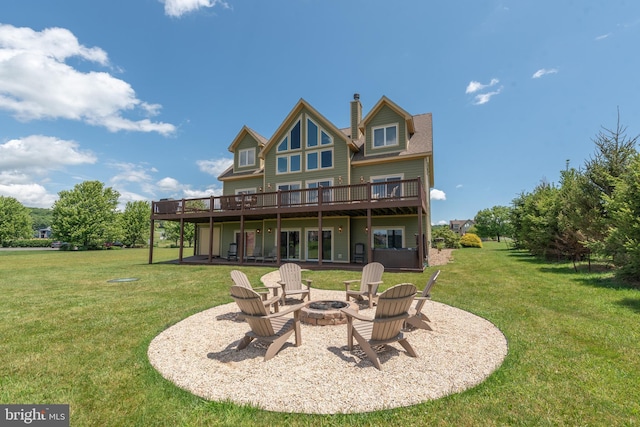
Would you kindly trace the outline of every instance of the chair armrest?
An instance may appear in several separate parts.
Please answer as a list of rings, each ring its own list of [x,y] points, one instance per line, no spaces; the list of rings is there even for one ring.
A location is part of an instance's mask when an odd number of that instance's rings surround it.
[[[349,280],[343,281],[343,282],[345,286],[345,290],[348,291],[350,290],[350,285],[357,282],[360,282],[360,280],[356,279],[351,279],[353,280]]]
[[[420,296],[421,297],[414,297],[414,300],[430,300],[431,298],[427,296],[428,297],[424,297]]]
[[[303,279],[306,283],[307,288],[310,288],[313,280],[311,279]]]
[[[281,315],[289,314],[289,313],[301,310],[305,305],[304,302],[303,304],[299,304],[291,306],[288,306],[285,310],[270,314],[270,315],[264,316],[261,318],[266,318],[268,319],[283,316]]]
[[[350,317],[358,319],[358,320],[367,321],[371,322],[374,319],[364,316],[358,312],[349,308],[344,308],[340,310],[346,315]]]

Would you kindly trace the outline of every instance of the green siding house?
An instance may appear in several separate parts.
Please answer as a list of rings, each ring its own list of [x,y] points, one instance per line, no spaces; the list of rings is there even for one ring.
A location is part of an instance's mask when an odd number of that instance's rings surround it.
[[[223,195],[200,199],[162,200],[152,203],[151,221],[179,221],[182,226],[190,222],[196,225],[196,241],[194,253],[186,258],[181,249],[179,262],[251,264],[265,262],[298,262],[310,266],[338,268],[356,263],[379,261],[388,269],[422,270],[428,263],[431,221],[429,191],[433,184],[432,117],[430,113],[411,115],[384,95],[364,118],[360,101],[358,93],[350,103],[350,126],[341,130],[302,98],[283,120],[270,138],[265,138],[245,125],[228,147],[233,156],[233,164],[217,178],[223,183]],[[149,255],[149,262],[153,262],[153,243]]]

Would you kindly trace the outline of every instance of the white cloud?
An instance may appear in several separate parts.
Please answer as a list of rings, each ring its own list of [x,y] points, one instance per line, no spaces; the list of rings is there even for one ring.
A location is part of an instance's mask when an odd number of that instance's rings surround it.
[[[211,8],[218,5],[226,9],[230,8],[229,4],[222,0],[164,0],[165,7],[164,9],[166,15],[174,17],[180,17],[185,14],[196,11],[202,8]]]
[[[197,190],[185,189],[184,194],[185,198],[199,198],[208,197],[212,195],[214,196],[218,196],[222,195],[222,188],[208,188],[204,190]]]
[[[538,70],[533,74],[532,78],[536,79],[548,74],[554,74],[558,72],[558,68],[554,68],[548,69],[543,68]]]
[[[486,93],[476,95],[474,99],[474,105],[481,105],[489,102],[492,97],[502,92],[502,85],[501,87],[494,91]]]
[[[85,164],[94,164],[97,160],[96,156],[89,151],[79,150],[79,144],[73,141],[69,141],[41,135],[33,135],[20,139],[14,139],[0,145],[0,168],[3,172],[10,171],[22,171],[41,174],[51,170],[59,170],[65,166]]]
[[[438,222],[434,224],[433,222],[432,225],[447,225],[448,223],[448,222],[444,220],[442,220],[438,221]]]
[[[611,34],[612,33],[608,33],[606,34],[600,35],[596,37],[595,38],[596,41],[598,41],[608,38]]]
[[[466,93],[468,94],[477,92],[486,88],[494,86],[499,83],[499,79],[494,78],[487,84],[483,84],[477,81],[471,81],[468,85],[465,92]]]
[[[162,190],[168,192],[175,192],[183,190],[183,185],[179,183],[179,181],[173,178],[169,177],[165,177],[155,184]]]
[[[435,189],[431,189],[430,194],[430,199],[433,200],[446,200],[446,195],[444,191],[440,190],[433,188]]]
[[[158,113],[160,106],[142,101],[137,98],[133,89],[128,83],[102,71],[80,72],[64,62],[70,58],[79,58],[103,66],[109,66],[109,60],[106,52],[96,47],[90,48],[83,46],[69,30],[62,28],[51,28],[38,32],[28,28],[19,28],[0,23],[0,108],[12,112],[18,120],[26,121],[38,119],[63,119],[83,121],[91,125],[102,126],[113,132],[123,130],[146,132],[156,132],[165,135],[175,133],[175,125],[143,119],[138,121],[127,119],[123,115],[126,111],[154,115]]]
[[[225,158],[219,158],[221,159],[209,160],[198,160],[196,163],[201,171],[203,172],[217,177],[229,167],[233,164],[233,159]]]
[[[132,163],[113,163],[108,166],[110,166],[121,171],[119,174],[111,178],[112,183],[128,182],[135,183],[146,183],[151,181],[152,179],[147,170],[140,166]],[[151,171],[153,172],[153,168]]]
[[[461,188],[464,186],[462,184],[458,184],[458,186],[457,184],[455,188],[458,188],[456,189]]]
[[[8,197],[12,197],[19,201],[23,205],[27,207],[51,208],[58,197],[56,195],[48,193],[46,189],[41,185],[33,183],[29,184],[6,184],[0,183],[0,195]]]

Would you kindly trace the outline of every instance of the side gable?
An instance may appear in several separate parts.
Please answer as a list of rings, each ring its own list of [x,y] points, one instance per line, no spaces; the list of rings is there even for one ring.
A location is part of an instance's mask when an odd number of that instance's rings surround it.
[[[256,170],[262,168],[262,162],[259,157],[260,152],[266,143],[266,139],[245,125],[241,130],[228,148],[234,155],[233,171],[238,172]]]

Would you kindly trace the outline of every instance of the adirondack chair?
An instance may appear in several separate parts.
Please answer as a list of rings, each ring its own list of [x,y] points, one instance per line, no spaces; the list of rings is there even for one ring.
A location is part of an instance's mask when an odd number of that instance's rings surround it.
[[[282,287],[283,293],[281,301],[283,305],[286,303],[286,298],[289,296],[300,296],[303,302],[306,296],[310,302],[311,301],[310,294],[312,280],[308,279],[304,279],[306,285],[303,285],[303,281],[301,273],[301,268],[299,265],[292,263],[285,263],[279,267],[280,279],[278,282]]]
[[[259,294],[252,290],[241,286],[232,286],[230,289],[231,295],[240,309],[244,318],[251,328],[240,341],[237,347],[238,351],[245,348],[255,339],[269,344],[264,358],[265,362],[274,357],[287,341],[291,335],[295,333],[295,347],[301,346],[300,311],[305,304],[294,305],[278,313],[269,314],[266,309]],[[282,316],[293,313],[293,318],[286,318]]]
[[[234,285],[244,287],[255,291],[262,296],[263,305],[269,310],[272,305],[275,313],[279,312],[279,305],[280,297],[278,293],[280,286],[273,286],[253,287],[245,273],[238,270],[232,270],[230,273]],[[269,297],[270,290],[273,292],[273,296]]]
[[[417,357],[417,354],[403,335],[402,329],[404,322],[408,317],[408,310],[416,293],[416,286],[407,282],[392,287],[383,292],[379,297],[374,318],[371,319],[349,308],[345,308],[341,310],[347,317],[348,339],[348,349],[352,350],[354,337],[369,359],[377,369],[382,370],[380,362],[374,347],[395,342],[399,343],[411,357]],[[363,321],[354,323],[354,318]]]
[[[237,261],[238,260],[237,251],[237,243],[231,243],[230,242],[229,247],[227,254],[227,260],[229,261],[233,260]]]
[[[363,267],[361,280],[348,280],[344,281],[346,292],[346,301],[349,301],[351,297],[357,300],[361,300],[366,296],[369,302],[369,308],[372,308],[374,300],[377,299],[377,292],[379,285],[383,283],[382,279],[382,275],[384,271],[384,266],[377,262],[372,262]],[[350,289],[350,285],[357,282],[361,282],[358,290],[354,290]]]
[[[433,273],[419,297],[414,298],[417,302],[415,307],[410,308],[409,313],[410,317],[405,322],[405,329],[415,328],[429,330],[433,329],[428,325],[429,319],[422,311],[425,304],[426,300],[430,299],[430,291],[435,284],[440,273],[440,270]]]

